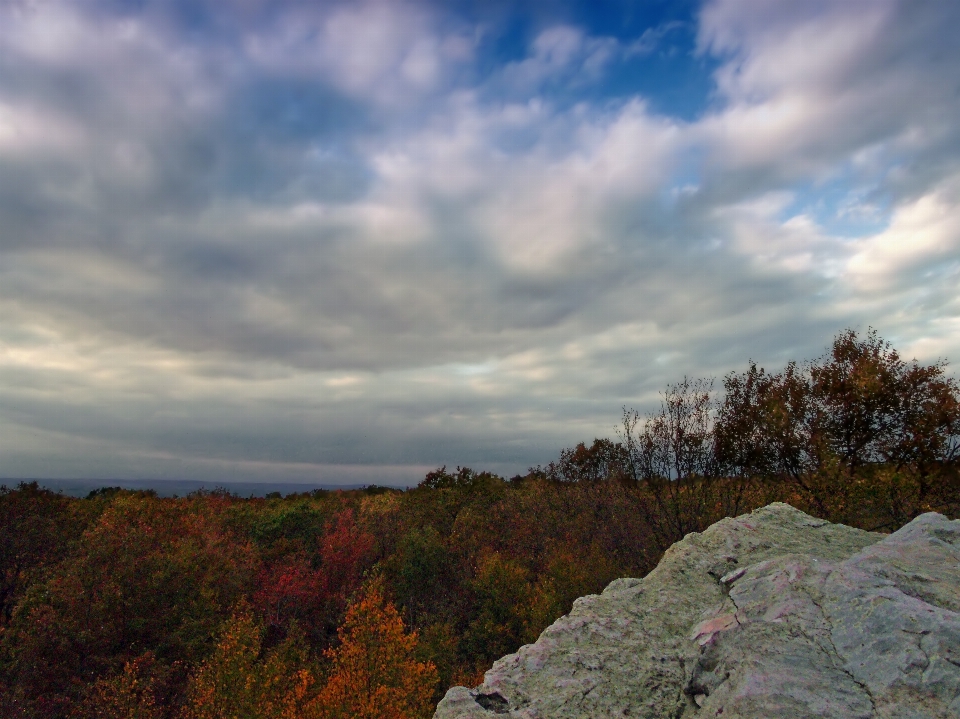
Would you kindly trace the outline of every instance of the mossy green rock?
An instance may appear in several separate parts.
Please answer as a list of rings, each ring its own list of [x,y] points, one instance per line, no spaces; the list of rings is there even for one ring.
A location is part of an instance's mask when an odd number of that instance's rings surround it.
[[[724,520],[675,544],[645,579],[617,579],[602,594],[580,598],[569,614],[546,629],[537,642],[496,662],[479,688],[452,688],[437,708],[435,719],[546,719],[565,717],[751,717],[960,717],[960,524],[935,514],[923,515],[890,536],[827,523],[779,502],[735,519]]]

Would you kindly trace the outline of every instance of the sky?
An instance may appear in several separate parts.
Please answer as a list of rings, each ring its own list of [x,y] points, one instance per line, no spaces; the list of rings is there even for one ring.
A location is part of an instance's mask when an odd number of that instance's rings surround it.
[[[615,434],[624,406],[651,412],[665,386],[686,376],[720,378],[753,360],[770,369],[822,354],[839,331],[873,327],[909,359],[960,359],[960,3],[934,0],[636,0],[576,1],[0,0],[0,477],[414,484],[435,466],[468,466],[511,476],[555,458],[561,448]]]

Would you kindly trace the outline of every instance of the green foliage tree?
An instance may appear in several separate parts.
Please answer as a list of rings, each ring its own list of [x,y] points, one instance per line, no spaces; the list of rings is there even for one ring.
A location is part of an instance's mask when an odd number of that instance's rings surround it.
[[[529,571],[518,561],[497,552],[490,552],[480,558],[476,573],[469,586],[476,602],[472,620],[466,631],[463,644],[469,654],[481,665],[488,665],[494,660],[520,646],[525,630],[525,613],[529,606],[532,594]]]
[[[450,618],[445,610],[458,606],[455,588],[459,582],[455,558],[439,533],[432,525],[411,527],[401,538],[391,560],[385,563],[386,575],[391,578],[395,594],[407,620],[414,625],[422,625],[431,619]]]
[[[589,448],[583,442],[572,448],[563,449],[558,460],[545,466],[539,466],[530,469],[530,475],[541,476],[554,482],[596,482],[608,480],[629,481],[633,479],[631,468],[629,451],[622,443],[603,438],[596,438]]]
[[[319,548],[319,543],[325,535],[326,526],[337,509],[332,502],[320,502],[298,499],[293,501],[273,500],[266,502],[259,502],[252,507],[239,505],[232,509],[233,521],[245,529],[258,546],[276,553],[303,551],[309,556],[314,556]]]
[[[473,492],[484,492],[498,489],[504,482],[503,478],[488,472],[477,472],[467,467],[457,467],[454,473],[448,472],[445,465],[428,473],[418,486],[419,488],[432,489],[455,489]]]

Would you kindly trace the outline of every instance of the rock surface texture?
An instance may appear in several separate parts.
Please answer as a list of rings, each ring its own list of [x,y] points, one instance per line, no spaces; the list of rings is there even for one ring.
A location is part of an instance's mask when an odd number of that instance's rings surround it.
[[[779,502],[735,519],[726,519],[675,544],[645,579],[617,579],[601,594],[581,598],[533,644],[495,662],[479,688],[451,688],[436,710],[435,719],[547,719],[573,717],[709,717],[765,719],[810,717],[920,719],[960,716],[960,523],[936,514],[924,514],[890,536],[827,523]]]

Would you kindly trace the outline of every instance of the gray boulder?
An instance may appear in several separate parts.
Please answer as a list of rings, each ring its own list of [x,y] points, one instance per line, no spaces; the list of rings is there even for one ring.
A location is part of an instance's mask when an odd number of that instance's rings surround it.
[[[614,580],[602,593],[577,599],[571,612],[544,631],[537,642],[497,661],[476,689],[453,687],[439,704],[434,719],[547,719],[573,717],[736,717],[761,719],[769,717],[906,718],[960,717],[960,523],[936,514],[923,515],[892,535],[876,534],[816,519],[779,502],[741,517],[722,521],[675,544],[646,578]]]

